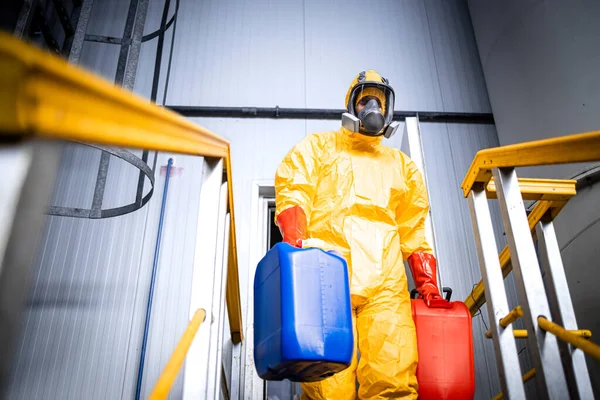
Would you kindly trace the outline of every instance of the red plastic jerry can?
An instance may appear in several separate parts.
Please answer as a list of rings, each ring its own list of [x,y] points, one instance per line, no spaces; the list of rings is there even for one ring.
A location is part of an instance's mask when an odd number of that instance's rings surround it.
[[[417,369],[418,391],[420,400],[465,400],[474,398],[475,386],[474,361],[471,314],[465,304],[459,301],[450,302],[450,308],[429,308],[422,299],[411,299],[413,317],[416,327],[419,363]],[[444,288],[444,292],[449,293],[448,301],[452,292],[450,288]],[[413,298],[416,292],[412,291]]]

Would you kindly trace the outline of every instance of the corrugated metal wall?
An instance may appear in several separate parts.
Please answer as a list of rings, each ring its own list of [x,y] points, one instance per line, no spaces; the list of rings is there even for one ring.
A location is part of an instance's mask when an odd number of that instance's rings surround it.
[[[467,7],[464,1],[371,1],[367,8],[362,1],[331,1],[301,0],[284,2],[228,0],[224,1],[182,2],[167,100],[170,105],[267,106],[324,108],[341,108],[350,80],[361,70],[373,67],[389,78],[397,93],[396,109],[491,112]],[[439,254],[445,283],[453,286],[455,299],[464,299],[480,277],[467,202],[460,193],[459,185],[476,150],[498,144],[494,126],[439,124],[421,124],[434,218],[438,221]],[[252,189],[257,182],[273,180],[276,167],[287,151],[301,138],[313,132],[340,128],[337,121],[289,121],[197,118],[193,120],[231,140],[236,205],[242,299],[248,299],[256,261],[253,257]],[[477,398],[490,398],[500,390],[491,342],[483,340],[484,325],[479,317],[474,322],[477,363]],[[249,399],[262,389],[253,387],[246,378],[246,387],[230,389],[234,393]],[[233,370],[232,381],[244,383],[244,373],[255,374],[251,363],[244,368],[242,358],[242,371]],[[399,137],[386,144],[399,148]],[[502,227],[498,224],[497,237],[502,244]],[[252,320],[245,319],[245,329],[252,329]],[[499,221],[498,209],[494,208],[495,218]],[[253,361],[250,353],[245,361]],[[509,291],[515,290],[508,282]]]
[[[33,280],[33,288],[24,321],[23,339],[18,348],[8,398],[22,399],[37,398],[49,395],[53,398],[130,398],[134,395],[146,308],[165,174],[164,167],[169,155],[161,153],[158,157],[155,195],[143,209],[125,216],[96,221],[62,217],[49,217]],[[165,214],[164,228],[146,362],[144,389],[151,387],[188,321],[191,271],[194,255],[197,209],[202,177],[203,158],[177,157],[176,170],[171,179]],[[100,152],[78,145],[70,145],[65,148],[53,203],[74,206],[89,206],[95,180],[84,172],[92,172],[91,163],[97,167]],[[105,207],[133,200],[138,177],[135,168],[113,159],[107,181]],[[176,399],[182,388],[180,379],[172,390]]]
[[[127,350],[131,328],[132,311],[136,298],[138,269],[144,241],[144,226],[147,215],[147,210],[118,219],[94,221],[49,216],[33,283],[31,296],[24,320],[23,339],[19,347],[10,385],[9,398],[24,399],[43,397],[45,393],[57,394],[57,398],[93,397],[97,392],[100,397],[122,395],[126,358],[121,355]],[[79,207],[93,189],[94,180],[87,177],[70,176],[89,169],[88,162],[99,161],[99,156],[89,157],[94,150],[71,147],[65,149],[56,189],[56,200],[68,198],[64,203]],[[124,191],[131,187],[123,186]]]
[[[444,2],[416,0],[371,2],[367,11],[362,1],[333,1],[299,0],[282,2],[229,0],[225,1],[182,2],[167,103],[172,105],[259,106],[326,108],[342,108],[345,94],[352,79],[359,71],[370,68],[378,70],[392,82],[397,95],[396,110],[429,110],[490,112],[489,104],[466,6],[462,0]]]
[[[148,165],[156,165],[154,196],[142,209],[124,216],[101,220],[94,220],[49,216],[34,273],[30,300],[24,316],[23,339],[17,348],[8,394],[9,399],[53,398],[58,399],[129,399],[134,397],[162,197],[168,159],[173,156],[175,163],[170,179],[149,335],[141,397],[147,396],[189,320],[192,270],[194,263],[199,200],[205,163],[203,158],[159,153],[155,164],[155,154],[151,152]],[[52,205],[90,208],[100,157],[100,151],[83,145],[65,144]],[[121,160],[111,156],[103,208],[120,206],[134,202],[139,170]],[[95,0],[88,34],[122,37],[129,2]],[[120,46],[101,43],[85,42],[79,64],[112,81],[115,77]],[[134,91],[146,97],[150,96],[157,41],[143,43]],[[159,27],[164,0],[150,0],[144,34],[148,34]],[[170,398],[182,398],[183,382],[181,374],[170,392]],[[171,30],[166,34],[164,59],[168,58]],[[162,98],[165,74],[159,85],[158,98]],[[144,193],[148,192],[151,184],[146,180]]]

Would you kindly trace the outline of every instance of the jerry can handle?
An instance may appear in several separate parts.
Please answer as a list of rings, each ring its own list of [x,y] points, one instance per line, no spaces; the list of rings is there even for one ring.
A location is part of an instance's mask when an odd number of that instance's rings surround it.
[[[449,287],[443,287],[443,293],[447,293],[446,294],[445,300],[450,301],[453,292],[452,289]],[[415,299],[418,297],[418,293],[417,289],[412,289],[410,293],[411,297],[411,298]]]
[[[453,292],[452,289],[449,287],[443,287],[443,293],[446,293],[446,298],[444,298],[448,301],[450,301]]]

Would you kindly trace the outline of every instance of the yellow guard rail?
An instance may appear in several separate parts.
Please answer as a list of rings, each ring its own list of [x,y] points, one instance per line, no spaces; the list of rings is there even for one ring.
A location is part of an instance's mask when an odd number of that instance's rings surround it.
[[[461,186],[463,190],[465,197],[469,195],[475,183],[481,183],[485,185],[488,198],[496,198],[496,190],[491,171],[494,168],[554,165],[555,164],[587,162],[600,161],[600,131],[584,133],[482,150],[477,153]],[[538,202],[528,216],[529,226],[533,233],[538,222],[548,213],[553,220],[566,204],[570,198],[576,194],[576,180],[533,179],[519,178],[519,184],[523,200],[534,200]],[[479,281],[464,301],[473,316],[485,303],[485,297],[483,281]],[[503,276],[506,277],[512,270],[508,245],[499,254]]]
[[[492,169],[501,168],[511,169],[516,167],[533,166],[600,161],[600,131],[595,131],[562,137],[519,144],[483,150],[477,153],[461,186],[466,197],[485,188],[485,194],[488,199],[497,198],[496,187],[492,178]],[[571,197],[576,194],[575,181],[518,178],[518,189],[523,200],[534,200],[538,202],[527,217],[527,224],[535,240],[536,234],[536,226],[545,218],[546,223],[555,218]],[[559,339],[579,349],[596,360],[600,360],[600,346],[589,341],[592,332],[585,330],[569,330],[539,315],[537,321],[539,328],[554,335]],[[473,316],[486,301],[483,281],[480,281],[465,301]],[[504,279],[512,270],[510,253],[507,245],[500,254],[499,259]],[[498,322],[499,326],[505,328],[515,320],[523,315],[522,309],[518,306]],[[513,330],[514,338],[528,338],[532,333],[525,330]],[[537,375],[534,368],[522,377],[524,383]],[[586,382],[581,382],[569,390],[587,390]],[[493,338],[493,333],[491,329],[486,332],[486,337]],[[493,399],[501,399],[505,396],[501,392]],[[586,374],[587,370],[579,368],[581,373]],[[495,344],[499,350],[502,345],[497,342]],[[546,384],[547,389],[553,385]],[[519,389],[513,385],[513,390]],[[489,264],[493,269],[494,263]],[[510,346],[505,347],[510,351]]]
[[[558,164],[600,161],[600,131],[594,131],[555,138],[487,149],[478,152],[474,159],[466,176],[461,186],[466,198],[476,182],[487,184],[491,181],[491,169],[496,168],[553,165]],[[546,183],[552,180],[542,180]],[[531,179],[527,181],[536,181]]]
[[[191,122],[177,114],[156,105],[59,58],[25,43],[8,34],[0,32],[0,115],[0,135],[15,140],[33,138],[74,141],[178,153],[224,159],[227,174],[230,220],[228,269],[226,297],[232,341],[237,344],[243,340],[243,331],[238,272],[230,149],[229,141]]]
[[[161,374],[148,400],[159,400],[166,399],[183,363],[188,351],[199,328],[206,318],[206,313],[204,309],[198,309],[191,320]]]

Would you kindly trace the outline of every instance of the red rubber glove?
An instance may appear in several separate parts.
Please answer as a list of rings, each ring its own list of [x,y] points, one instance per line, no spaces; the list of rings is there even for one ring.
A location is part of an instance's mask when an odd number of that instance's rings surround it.
[[[437,284],[436,267],[436,259],[432,254],[421,252],[415,252],[409,256],[407,260],[415,283],[416,288],[422,298],[428,307],[441,308],[451,308],[451,303],[441,297]]]
[[[302,240],[306,239],[307,231],[307,219],[303,209],[298,206],[294,206],[287,209],[280,213],[277,219],[277,224],[283,237],[283,241],[295,247],[302,248]]]

